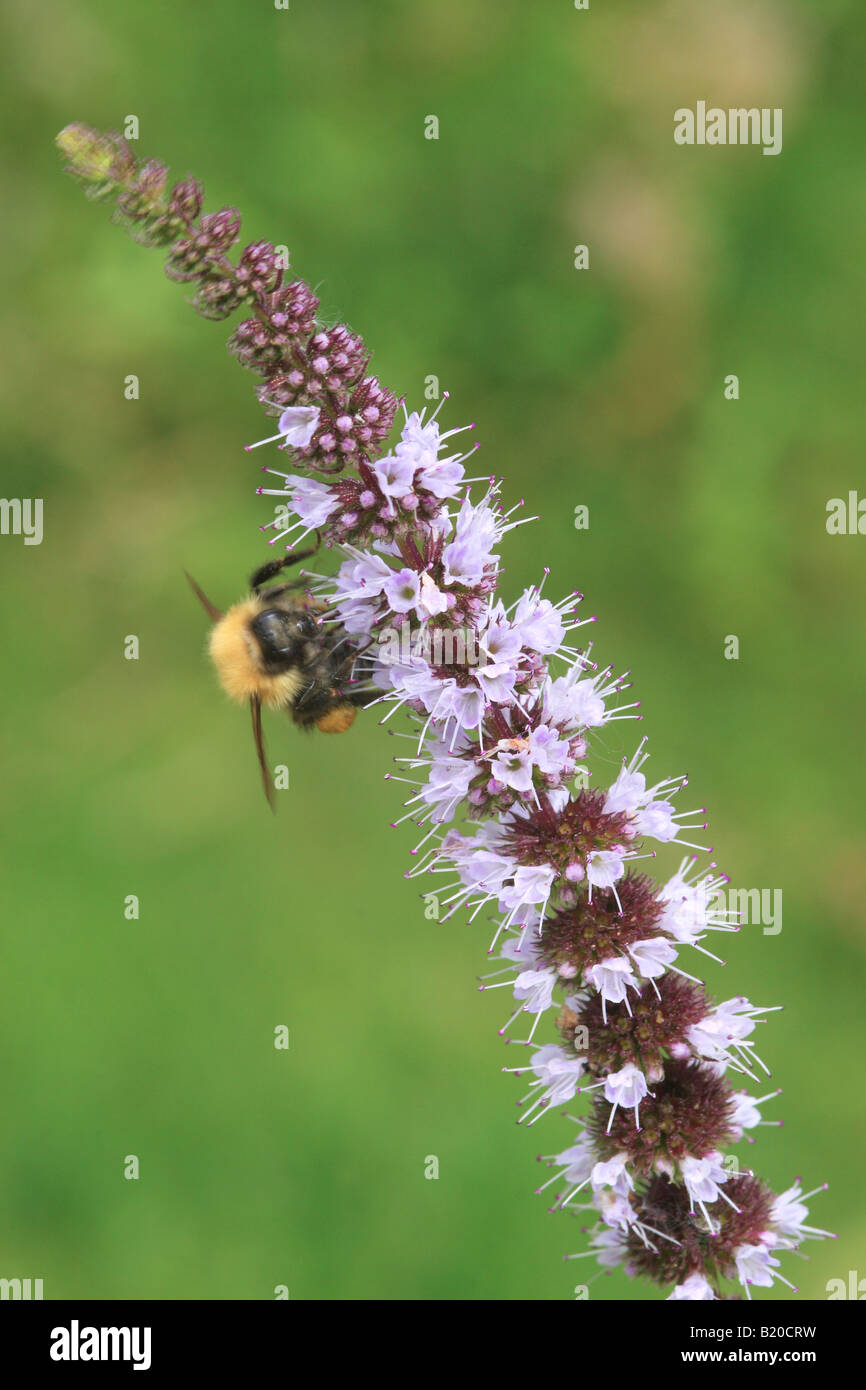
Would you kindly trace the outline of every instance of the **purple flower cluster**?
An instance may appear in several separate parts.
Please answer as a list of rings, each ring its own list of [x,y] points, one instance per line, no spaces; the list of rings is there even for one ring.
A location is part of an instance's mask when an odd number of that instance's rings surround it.
[[[597,1216],[589,1254],[674,1287],[671,1299],[723,1297],[725,1280],[750,1290],[782,1281],[777,1254],[824,1232],[808,1226],[805,1198],[798,1184],[778,1198],[724,1151],[764,1122],[760,1108],[780,1092],[756,1095],[727,1081],[757,1083],[766,1069],[752,1038],[766,1010],[739,996],[715,1005],[680,959],[689,949],[712,955],[704,943],[709,933],[738,930],[721,897],[726,877],[697,866],[704,848],[686,836],[705,827],[702,811],[676,809],[687,779],[677,776],[647,783],[645,739],[608,787],[590,788],[587,761],[593,734],[616,719],[637,718],[637,704],[620,701],[627,682],[571,644],[581,595],[553,603],[533,586],[507,608],[498,595],[499,551],[504,535],[524,520],[502,509],[494,480],[465,478],[466,455],[450,455],[436,418],[408,412],[395,450],[368,466],[378,494],[359,507],[356,478],[319,482],[291,473],[270,493],[284,498],[299,530],[318,529],[344,556],[335,578],[315,577],[318,592],[363,653],[358,660],[389,717],[403,708],[416,725],[400,779],[412,783],[403,818],[424,828],[411,877],[444,885],[424,891],[445,917],[466,908],[472,921],[485,909],[494,914],[497,969],[481,989],[506,988],[516,1005],[501,1034],[528,1016],[530,1049],[526,1063],[506,1069],[530,1079],[518,1122],[532,1126],[549,1110],[586,1093],[590,1104],[571,1146],[547,1159],[559,1188],[552,1209]],[[655,883],[634,864],[655,856],[653,845],[680,844],[690,851],[667,882]],[[539,1022],[552,1011],[561,1041],[533,1046]],[[284,435],[300,423],[288,410],[280,426]],[[472,481],[486,484],[474,499]]]
[[[592,786],[588,760],[596,734],[615,720],[640,718],[625,677],[592,661],[592,644],[575,646],[582,595],[574,591],[556,604],[543,595],[544,580],[507,606],[499,596],[500,547],[507,532],[531,519],[503,509],[496,479],[465,474],[477,445],[462,452],[448,444],[461,430],[440,431],[437,415],[405,412],[398,441],[386,449],[397,401],[365,372],[370,354],[348,328],[318,325],[316,296],[301,280],[283,284],[283,268],[270,243],[252,243],[234,265],[225,254],[238,239],[240,220],[232,210],[201,216],[202,190],[192,179],[168,189],[163,166],[137,162],[123,141],[72,125],[58,139],[72,170],[95,196],[115,196],[120,216],[142,241],[169,246],[168,275],[196,285],[194,306],[208,317],[222,318],[243,305],[253,310],[236,328],[230,345],[243,364],[263,378],[258,400],[277,418],[277,433],[253,446],[275,444],[296,471],[263,469],[280,482],[258,492],[279,499],[269,542],[291,548],[312,531],[341,555],[338,573],[310,580],[358,653],[356,665],[388,720],[401,709],[413,722],[399,780],[411,784],[403,818],[423,829],[412,871],[437,914],[493,914],[496,968],[480,987],[510,992],[514,1006],[500,1032],[531,1050],[524,1064],[506,1068],[529,1082],[518,1122],[531,1127],[553,1108],[586,1095],[572,1144],[544,1160],[553,1168],[554,1210],[596,1217],[587,1255],[672,1287],[671,1299],[711,1300],[783,1281],[778,1255],[823,1232],[811,1226],[799,1182],[778,1198],[725,1151],[762,1124],[761,1107],[779,1093],[751,1094],[767,1069],[755,1049],[754,1032],[768,1010],[737,996],[716,1004],[682,962],[692,950],[708,955],[707,934],[738,930],[721,897],[726,879],[698,857],[710,851],[686,837],[704,828],[703,812],[678,809],[686,778],[647,779],[645,739],[608,786]],[[660,884],[636,867],[669,843],[689,849],[676,872]],[[559,1041],[534,1044],[543,1016],[555,1023]],[[529,1023],[528,1038],[510,1036],[518,1020]]]

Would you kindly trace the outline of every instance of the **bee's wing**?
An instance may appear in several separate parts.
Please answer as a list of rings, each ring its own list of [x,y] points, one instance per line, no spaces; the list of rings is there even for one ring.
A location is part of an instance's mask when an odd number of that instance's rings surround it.
[[[261,712],[261,702],[257,697],[252,696],[250,702],[253,732],[259,765],[261,771],[264,789],[269,804],[274,811],[274,791],[266,758],[263,734]]]

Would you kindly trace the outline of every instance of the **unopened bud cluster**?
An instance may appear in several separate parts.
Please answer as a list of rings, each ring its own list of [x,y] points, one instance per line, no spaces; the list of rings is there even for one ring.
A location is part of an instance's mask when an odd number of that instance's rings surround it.
[[[263,379],[258,398],[273,415],[288,405],[316,407],[316,426],[300,452],[308,469],[327,474],[340,473],[349,459],[355,464],[373,456],[390,431],[398,402],[375,378],[364,374],[371,355],[360,339],[344,326],[325,329],[317,325],[318,300],[308,285],[299,279],[285,284],[285,267],[274,245],[259,240],[246,246],[235,263],[228,254],[240,239],[241,218],[233,208],[202,215],[203,189],[192,177],[170,186],[166,167],[153,160],[139,160],[123,138],[74,123],[59,134],[58,145],[68,160],[67,168],[94,198],[115,200],[117,216],[144,245],[167,247],[166,273],[171,279],[195,285],[192,304],[204,318],[223,319],[246,307],[250,312],[233,333],[229,346],[242,364]]]

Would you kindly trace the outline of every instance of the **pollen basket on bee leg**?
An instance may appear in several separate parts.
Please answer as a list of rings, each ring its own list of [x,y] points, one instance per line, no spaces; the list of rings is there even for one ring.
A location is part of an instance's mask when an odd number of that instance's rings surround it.
[[[341,733],[347,731],[354,721],[356,716],[356,708],[350,704],[346,703],[335,707],[316,721],[316,727],[319,731],[327,733]]]

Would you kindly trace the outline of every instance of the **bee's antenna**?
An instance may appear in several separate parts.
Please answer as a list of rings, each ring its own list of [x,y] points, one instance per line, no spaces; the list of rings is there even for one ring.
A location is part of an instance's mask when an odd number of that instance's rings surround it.
[[[212,620],[217,623],[224,615],[222,611],[217,608],[207,597],[188,572],[184,571],[187,579],[193,591]]]
[[[255,696],[251,696],[250,703],[254,739],[265,792],[267,799],[272,811],[274,811],[274,793],[266,758],[262,726],[261,711],[261,701]]]

